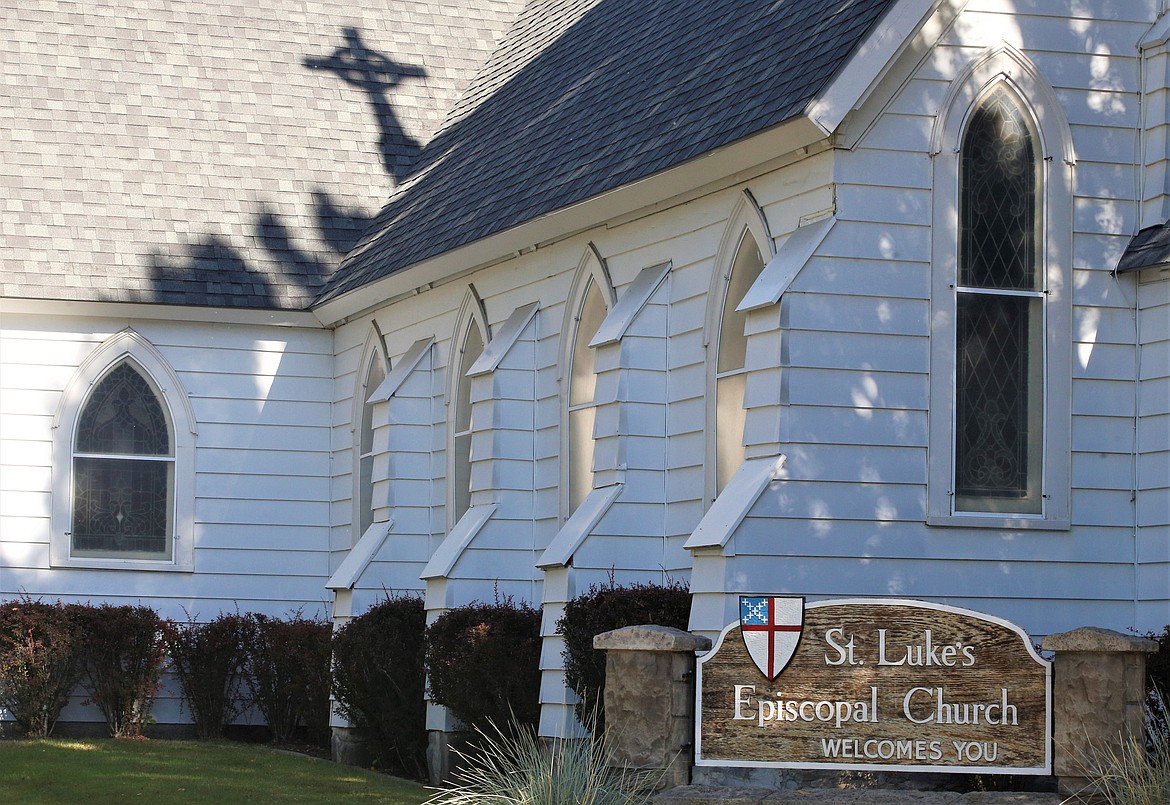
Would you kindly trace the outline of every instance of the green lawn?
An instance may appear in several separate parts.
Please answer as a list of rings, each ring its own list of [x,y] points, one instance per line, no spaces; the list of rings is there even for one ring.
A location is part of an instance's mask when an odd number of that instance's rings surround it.
[[[63,803],[87,805],[141,803],[164,805],[171,803],[383,803],[387,805],[419,805],[431,794],[421,785],[351,767],[247,744],[151,740],[150,741],[101,740],[0,741],[0,803]]]

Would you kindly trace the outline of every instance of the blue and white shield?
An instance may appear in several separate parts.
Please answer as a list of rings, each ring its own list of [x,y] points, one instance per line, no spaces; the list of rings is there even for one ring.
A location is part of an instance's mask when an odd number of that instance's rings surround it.
[[[748,653],[756,666],[769,681],[775,679],[789,664],[798,646],[803,629],[804,597],[740,596],[740,630]]]

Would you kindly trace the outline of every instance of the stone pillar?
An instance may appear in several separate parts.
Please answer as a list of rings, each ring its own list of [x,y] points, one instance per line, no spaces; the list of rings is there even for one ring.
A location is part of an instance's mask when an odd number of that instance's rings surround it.
[[[604,709],[607,729],[613,743],[615,761],[627,769],[662,770],[664,788],[688,784],[693,757],[695,652],[711,648],[711,640],[681,630],[659,626],[632,626],[596,635],[593,648],[607,651]]]
[[[1142,738],[1144,727],[1145,676],[1146,655],[1158,650],[1157,642],[1099,628],[1086,627],[1044,638],[1041,647],[1055,653],[1053,683],[1054,770],[1062,794],[1070,795],[1086,790],[1094,756],[1104,750],[1119,754],[1131,737]]]

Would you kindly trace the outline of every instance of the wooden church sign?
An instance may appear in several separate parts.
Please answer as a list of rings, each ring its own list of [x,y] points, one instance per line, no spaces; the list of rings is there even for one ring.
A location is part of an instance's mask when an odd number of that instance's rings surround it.
[[[1050,774],[1051,665],[1037,654],[1026,633],[1012,623],[984,614],[926,602],[886,599],[845,599],[805,604],[803,598],[747,594],[740,599],[740,619],[724,628],[713,650],[698,659],[696,764],[703,765],[821,769]]]

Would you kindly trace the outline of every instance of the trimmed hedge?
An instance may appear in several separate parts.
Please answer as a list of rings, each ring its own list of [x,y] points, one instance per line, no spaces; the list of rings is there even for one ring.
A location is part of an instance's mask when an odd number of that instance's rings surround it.
[[[62,709],[80,680],[83,670],[78,649],[77,607],[60,603],[48,604],[24,597],[0,604],[0,704],[11,714],[19,731],[29,738],[44,738],[51,734]]]
[[[540,648],[540,611],[507,598],[492,605],[477,602],[447,611],[438,617],[426,631],[426,664],[432,701],[447,707],[468,729],[491,733],[513,723],[535,730],[539,722]]]
[[[222,614],[208,623],[188,622],[184,624],[174,624],[168,635],[167,646],[173,669],[180,682],[184,698],[200,738],[222,738],[226,729],[247,706],[247,688],[246,675],[247,647],[251,644],[256,627],[255,620],[246,614]]]
[[[102,712],[112,737],[141,737],[159,689],[166,653],[166,637],[170,625],[148,606],[122,606],[102,605],[77,607],[76,612],[82,636],[79,642],[83,668],[82,684],[91,702]]]
[[[580,698],[575,707],[577,716],[583,723],[593,725],[594,731],[599,732],[604,728],[603,700],[606,654],[593,648],[593,636],[627,626],[651,624],[687,630],[690,613],[691,598],[686,584],[672,581],[665,585],[647,584],[617,585],[611,582],[607,585],[594,585],[585,593],[567,602],[564,613],[557,623],[557,632],[563,636],[565,647],[563,653],[566,683]]]
[[[258,614],[251,615],[254,625],[246,650],[248,671],[253,701],[265,717],[273,742],[288,742],[300,726],[310,740],[325,742],[329,731],[330,653],[332,627],[328,621],[304,617],[298,613],[285,620]]]
[[[342,626],[333,636],[333,691],[339,713],[364,730],[369,737],[376,766],[400,775],[422,780],[427,776],[426,752],[427,746],[424,655],[426,616],[423,599],[417,596],[395,596],[384,600]]]

